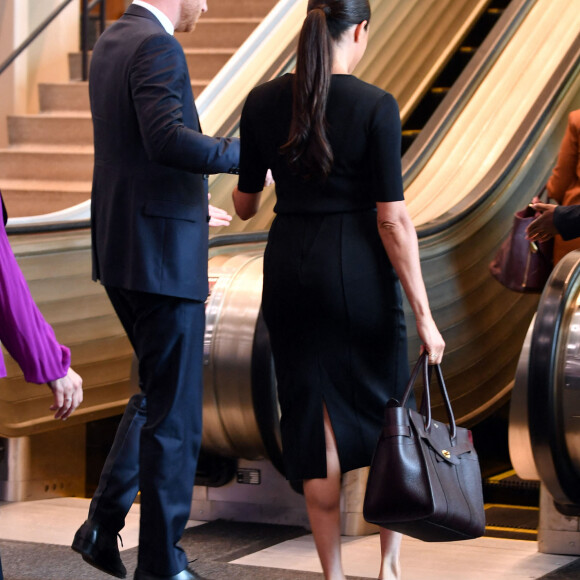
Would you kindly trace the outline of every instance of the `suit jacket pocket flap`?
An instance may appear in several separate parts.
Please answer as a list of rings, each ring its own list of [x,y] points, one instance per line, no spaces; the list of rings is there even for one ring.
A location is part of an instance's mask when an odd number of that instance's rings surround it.
[[[169,200],[148,200],[144,207],[144,214],[148,216],[159,217],[169,219],[176,219],[194,222],[198,221],[197,216],[200,209],[193,205],[181,203]]]

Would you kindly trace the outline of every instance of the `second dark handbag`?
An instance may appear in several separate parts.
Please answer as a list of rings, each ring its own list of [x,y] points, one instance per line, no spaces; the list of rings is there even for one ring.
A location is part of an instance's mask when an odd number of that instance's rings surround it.
[[[386,406],[384,426],[371,462],[363,508],[364,519],[372,523],[426,541],[450,541],[478,538],[486,531],[480,466],[469,430],[456,426],[450,402],[439,365],[434,365],[449,420],[448,424],[432,419],[429,386],[430,367],[425,353],[419,359],[413,371],[401,402],[392,399]],[[424,391],[420,413],[406,406],[418,374],[423,369]]]
[[[526,208],[515,213],[511,232],[498,251],[494,259],[488,267],[493,277],[510,290],[525,293],[541,293],[551,273],[553,266],[553,239],[546,242],[531,242],[527,240],[525,232],[528,225],[537,217],[535,211],[528,206]]]

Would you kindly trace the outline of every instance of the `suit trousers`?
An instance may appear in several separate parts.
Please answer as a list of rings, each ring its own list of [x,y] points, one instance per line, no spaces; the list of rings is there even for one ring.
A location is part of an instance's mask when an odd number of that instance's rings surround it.
[[[110,287],[105,288],[135,351],[139,364],[140,393],[131,397],[120,423],[90,507],[89,517],[116,534],[123,528],[126,516],[139,490],[141,507],[138,564],[139,569],[161,576],[177,574],[188,566],[186,555],[177,544],[189,519],[195,475],[201,440],[203,372],[203,341],[205,325],[205,306],[203,302]]]

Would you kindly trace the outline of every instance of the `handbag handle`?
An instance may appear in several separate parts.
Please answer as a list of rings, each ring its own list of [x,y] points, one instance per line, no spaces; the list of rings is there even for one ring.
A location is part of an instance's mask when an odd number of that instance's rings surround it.
[[[444,381],[440,365],[428,365],[428,352],[423,352],[418,359],[412,372],[404,393],[402,399],[400,406],[405,407],[407,403],[419,372],[423,369],[423,378],[424,386],[423,395],[421,403],[421,413],[425,419],[425,430],[429,432],[432,425],[432,417],[430,391],[430,381],[433,367],[435,369],[438,385],[444,401],[446,412],[448,417],[451,443],[455,445],[457,430],[453,412],[447,390]]]
[[[536,195],[541,202],[542,202],[542,197],[545,193],[545,199],[543,203],[549,203],[549,195],[548,190],[546,185],[543,185],[539,191]]]

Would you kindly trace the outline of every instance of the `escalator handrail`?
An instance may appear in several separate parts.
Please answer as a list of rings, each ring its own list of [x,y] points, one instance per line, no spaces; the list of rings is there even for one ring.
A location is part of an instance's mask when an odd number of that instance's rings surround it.
[[[526,116],[520,127],[514,134],[500,156],[483,179],[459,202],[450,210],[442,214],[435,219],[416,227],[418,238],[426,238],[443,231],[458,223],[492,197],[506,177],[523,161],[530,146],[541,132],[552,111],[556,108],[562,97],[562,91],[565,86],[573,81],[580,72],[580,34],[549,80]]]
[[[210,107],[221,107],[220,98],[233,81],[244,76],[247,72],[250,60],[258,54],[265,41],[270,37],[277,34],[280,25],[287,22],[289,11],[297,4],[295,0],[279,0],[270,12],[211,81],[196,100],[196,106],[201,117],[207,114]]]
[[[476,52],[451,88],[448,93],[402,158],[403,181],[406,186],[412,181],[425,164],[444,137],[449,131],[452,125],[488,72],[500,55],[534,5],[537,0],[511,0],[508,7]]]

